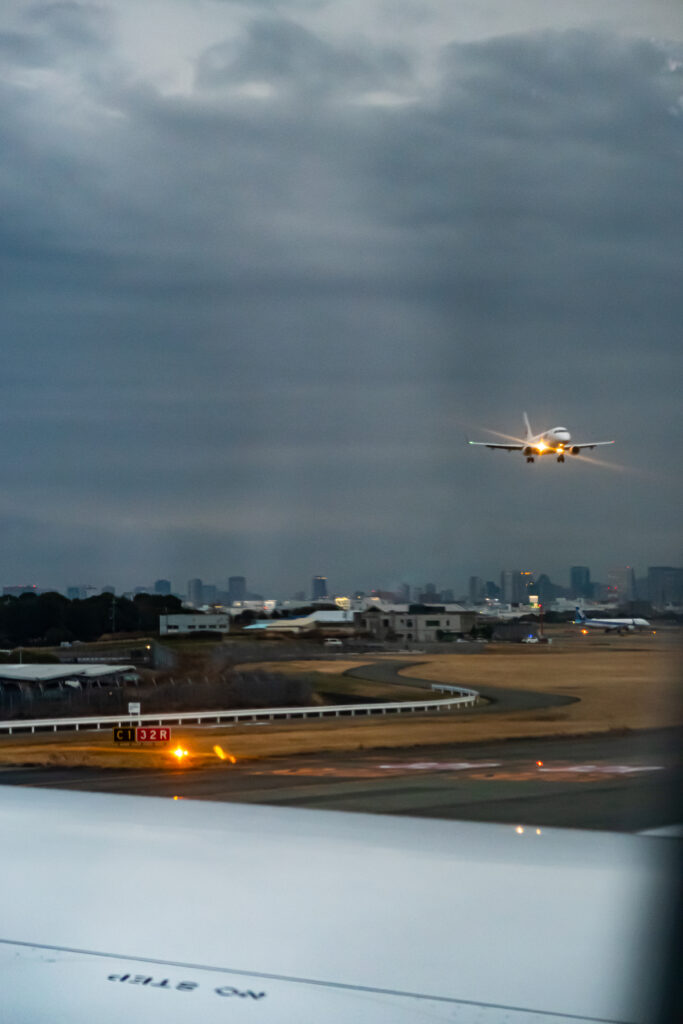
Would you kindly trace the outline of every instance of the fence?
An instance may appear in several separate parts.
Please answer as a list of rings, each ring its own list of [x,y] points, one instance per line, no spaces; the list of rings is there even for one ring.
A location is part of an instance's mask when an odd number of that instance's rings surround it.
[[[184,712],[167,714],[115,715],[72,718],[0,721],[0,731],[11,735],[17,732],[28,732],[98,730],[131,724],[182,725],[215,725],[225,723],[253,722],[297,719],[364,716],[424,712],[437,712],[457,710],[475,705],[479,696],[477,691],[453,687],[445,688],[459,695],[436,700],[311,707]]]

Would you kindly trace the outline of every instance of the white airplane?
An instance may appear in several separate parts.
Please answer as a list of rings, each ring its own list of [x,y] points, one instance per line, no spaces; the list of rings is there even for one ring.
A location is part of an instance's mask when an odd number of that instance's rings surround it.
[[[638,629],[647,628],[651,625],[646,619],[638,617],[622,618],[587,618],[581,609],[577,606],[575,609],[575,615],[574,624],[584,627],[586,630],[590,628],[602,629],[606,632],[614,631],[623,632],[633,632]]]
[[[598,446],[615,444],[614,440],[577,444],[571,442],[571,435],[565,427],[558,426],[538,434],[534,435],[531,428],[527,414],[523,413],[526,435],[524,442],[510,444],[468,441],[469,445],[484,446],[491,449],[499,449],[509,451],[521,451],[526,457],[527,463],[533,463],[536,456],[551,455],[557,455],[557,462],[564,462],[566,452],[577,455],[584,449],[592,449]]]
[[[663,965],[678,969],[666,939],[674,933],[678,862],[671,838],[509,825],[497,825],[175,799],[0,786],[0,873],[3,879],[0,972],[3,1024],[122,1024],[185,1024],[189,1021],[224,1021],[233,1024],[438,1024],[597,1024],[650,1024],[660,1019]]]

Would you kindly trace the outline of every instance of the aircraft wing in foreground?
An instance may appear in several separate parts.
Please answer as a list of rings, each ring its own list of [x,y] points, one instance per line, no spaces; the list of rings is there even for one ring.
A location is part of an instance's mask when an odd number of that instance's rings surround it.
[[[411,1024],[458,1021],[462,1024],[561,1024],[566,1021],[646,1023],[654,1020],[677,840],[628,835],[478,824],[196,801],[0,787],[1,867],[4,888],[0,943],[3,1019],[14,1024],[54,1020],[78,1024],[179,1024],[207,1020],[272,1024]]]

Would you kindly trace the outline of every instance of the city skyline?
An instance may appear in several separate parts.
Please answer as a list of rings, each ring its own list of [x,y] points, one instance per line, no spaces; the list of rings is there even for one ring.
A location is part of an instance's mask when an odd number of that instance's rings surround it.
[[[63,585],[35,583],[0,583],[5,594],[34,590],[44,592],[54,589],[72,598],[95,596],[101,593],[179,595],[196,604],[209,603],[215,599],[234,601],[269,599],[307,602],[362,593],[368,596],[374,593],[392,593],[400,601],[408,592],[412,601],[421,595],[428,601],[432,593],[436,600],[449,601],[472,597],[473,586],[484,595],[486,585],[492,583],[500,592],[501,600],[515,603],[537,582],[544,579],[555,586],[580,596],[591,597],[592,588],[599,587],[618,595],[621,600],[631,600],[637,597],[636,586],[643,590],[652,574],[683,573],[683,568],[669,562],[656,566],[613,565],[601,573],[586,565],[565,566],[561,573],[552,574],[543,569],[500,568],[489,573],[479,573],[453,579],[437,573],[437,583],[428,582],[423,578],[412,581],[397,577],[399,582],[387,585],[376,579],[369,583],[345,587],[336,585],[333,577],[315,575],[302,590],[297,577],[283,592],[277,592],[259,580],[253,585],[264,594],[256,596],[250,587],[251,577],[233,576],[222,578],[194,576],[179,585],[174,585],[173,578],[163,577],[147,584],[129,580],[116,588],[110,583],[101,585],[92,582],[76,584],[72,581]],[[626,587],[623,583],[624,579],[630,581]]]
[[[69,573],[114,584],[173,575],[210,577],[216,564],[234,567],[278,593],[324,570],[346,590],[371,573],[380,587],[431,578],[463,579],[509,563],[542,566],[554,578],[565,564],[619,565],[625,550],[636,565],[680,564],[681,478],[674,465],[680,420],[681,239],[680,130],[683,113],[683,5],[533,0],[397,4],[388,19],[383,0],[344,5],[286,0],[276,5],[165,1],[162,18],[133,1],[35,5],[7,0],[0,11],[2,151],[3,448],[0,563],[4,577],[70,582]],[[525,409],[536,431],[562,423],[579,440],[616,439],[611,449],[536,464],[465,445],[465,437],[520,437]]]

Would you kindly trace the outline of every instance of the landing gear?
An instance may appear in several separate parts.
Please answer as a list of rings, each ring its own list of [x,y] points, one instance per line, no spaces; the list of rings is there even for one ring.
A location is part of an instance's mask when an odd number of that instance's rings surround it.
[[[557,459],[558,464],[559,463],[563,463],[565,460],[565,456],[563,455],[559,455]]]
[[[527,463],[532,463],[534,462],[534,458],[532,457],[527,457],[526,460]]]

